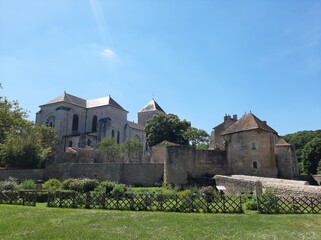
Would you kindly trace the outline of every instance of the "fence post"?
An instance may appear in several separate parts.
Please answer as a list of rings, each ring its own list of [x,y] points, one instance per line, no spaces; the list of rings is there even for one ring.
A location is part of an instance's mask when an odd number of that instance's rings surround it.
[[[90,208],[90,192],[88,192],[90,191],[86,192],[86,201],[85,206],[86,208]]]

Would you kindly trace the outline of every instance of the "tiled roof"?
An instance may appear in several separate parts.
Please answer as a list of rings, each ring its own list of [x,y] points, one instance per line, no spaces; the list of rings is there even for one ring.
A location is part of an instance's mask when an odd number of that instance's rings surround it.
[[[286,142],[283,138],[280,138],[278,142],[277,141],[276,146],[290,146],[290,144]]]
[[[162,112],[165,113],[165,112],[153,98],[143,109],[138,112],[144,112],[153,111],[157,110]]]
[[[65,102],[78,106],[85,108],[93,108],[103,106],[111,106],[125,111],[127,111],[123,108],[112,98],[110,96],[96,99],[88,100],[83,99],[64,92],[64,94],[60,96],[59,96],[45,104],[43,105],[47,105],[61,102]]]
[[[144,126],[141,125],[133,122],[128,121],[128,124],[130,128],[137,129],[143,131],[145,130]]]
[[[224,135],[230,134],[232,133],[246,131],[250,130],[259,129],[277,134],[277,133],[275,130],[268,126],[266,122],[264,121],[262,121],[253,114],[251,113],[247,113],[249,114],[244,114],[238,121],[231,126],[225,131],[221,134]]]

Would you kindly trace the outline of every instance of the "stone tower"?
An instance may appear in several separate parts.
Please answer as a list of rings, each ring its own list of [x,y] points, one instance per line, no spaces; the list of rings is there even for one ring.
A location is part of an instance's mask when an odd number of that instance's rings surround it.
[[[262,121],[253,114],[249,113],[242,116],[243,117],[221,134],[224,137],[230,174],[236,174],[251,175],[267,177],[277,177],[278,172],[276,160],[275,145],[279,138],[276,131],[269,127],[265,121]]]
[[[144,126],[145,126],[147,121],[154,116],[154,115],[159,113],[166,114],[164,111],[154,99],[152,99],[143,109],[138,112],[138,124]]]

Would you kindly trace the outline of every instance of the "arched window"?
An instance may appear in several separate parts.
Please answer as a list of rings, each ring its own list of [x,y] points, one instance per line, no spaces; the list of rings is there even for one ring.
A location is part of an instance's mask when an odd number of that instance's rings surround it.
[[[119,145],[120,141],[120,131],[117,131],[117,142]]]
[[[97,116],[94,116],[92,120],[92,132],[97,132]]]
[[[115,136],[115,130],[113,128],[111,134],[112,138],[116,137]]]
[[[78,131],[79,119],[78,115],[74,114],[73,117],[72,127],[72,131]]]

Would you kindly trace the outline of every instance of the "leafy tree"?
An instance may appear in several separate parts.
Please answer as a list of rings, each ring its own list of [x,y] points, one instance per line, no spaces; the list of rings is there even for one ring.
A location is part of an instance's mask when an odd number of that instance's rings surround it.
[[[195,127],[189,127],[184,134],[185,137],[191,142],[192,146],[196,146],[198,148],[196,149],[201,149],[205,150],[208,149],[208,145],[210,136],[207,132],[201,129],[193,128]]]
[[[148,120],[145,127],[146,135],[146,139],[149,145],[149,146],[153,146],[165,140],[172,142],[177,144],[188,145],[189,139],[183,134],[191,127],[191,123],[185,120],[180,120],[177,115],[171,114],[155,114],[152,118]]]
[[[113,137],[107,137],[98,142],[97,147],[97,151],[102,154],[103,154],[105,158],[106,158],[110,161],[117,161],[121,158],[121,154],[119,145],[118,145]]]
[[[124,143],[120,144],[117,144],[113,137],[108,137],[103,139],[97,144],[97,151],[102,154],[104,155],[104,157],[110,161],[121,162],[128,162],[133,158],[137,157],[137,155],[141,153],[141,149],[142,147],[138,140],[133,139],[135,138],[127,139]]]
[[[129,162],[131,159],[136,158],[140,155],[142,147],[142,146],[139,141],[133,138],[129,138],[131,139],[126,139],[124,143],[120,144],[122,155],[123,161],[125,162]]]
[[[15,131],[19,131],[29,125],[31,125],[30,124],[29,120],[24,119],[28,117],[27,112],[20,107],[18,101],[10,101],[5,97],[0,96],[0,143],[4,143],[7,136],[9,132]]]
[[[321,138],[319,137],[315,137],[314,139],[307,143],[304,147],[302,151],[302,162],[303,170],[305,174],[317,174],[317,169],[318,165],[321,160]]]
[[[5,167],[5,165],[16,168],[35,168],[41,166],[41,164],[48,156],[53,150],[57,143],[58,139],[56,132],[51,128],[47,127],[43,125],[42,126],[34,125],[30,121],[29,126],[24,128],[19,131],[15,131],[8,133],[6,139],[4,143],[0,145],[0,151],[1,165]]]
[[[287,142],[293,145],[294,145],[299,161],[301,161],[302,153],[302,151],[305,145],[316,137],[321,137],[321,130],[317,130],[315,131],[300,131],[292,134],[288,134],[282,137],[287,141]]]

